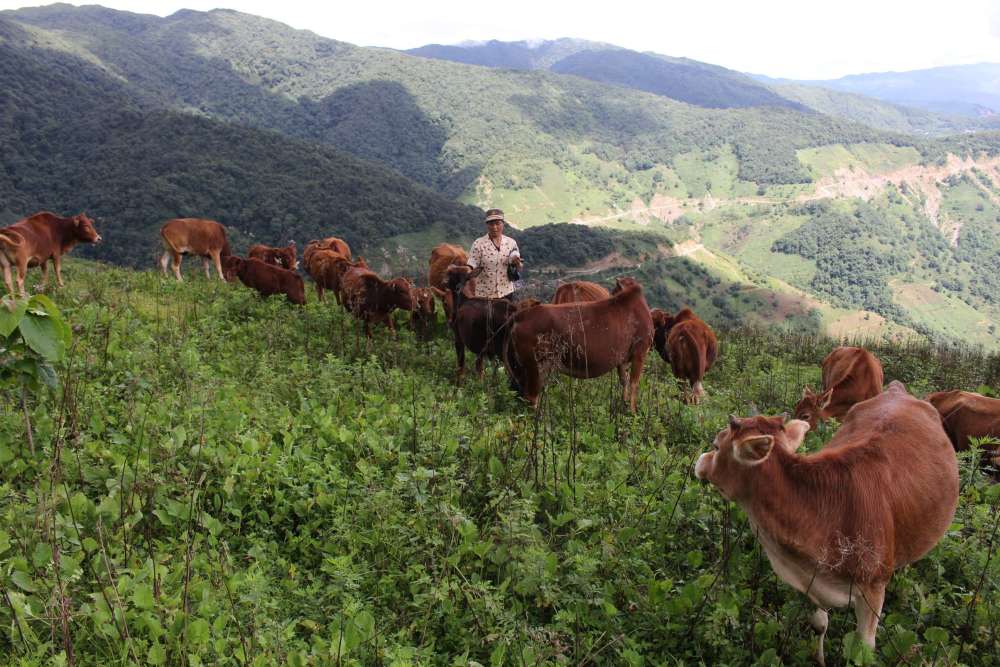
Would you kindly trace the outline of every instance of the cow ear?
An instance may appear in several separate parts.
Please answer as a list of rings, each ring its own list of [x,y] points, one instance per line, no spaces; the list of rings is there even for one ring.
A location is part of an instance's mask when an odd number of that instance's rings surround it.
[[[767,459],[771,452],[774,444],[774,436],[768,435],[754,435],[740,442],[734,449],[734,453],[737,459],[743,464],[752,466],[760,464]]]
[[[795,452],[801,445],[806,435],[810,428],[809,423],[805,421],[796,419],[790,421],[784,425],[784,429],[786,436],[786,448],[791,452]]]
[[[803,389],[803,392],[802,397],[804,398],[808,398],[813,395],[814,395],[814,391],[810,385],[806,385]]]
[[[821,410],[827,408],[832,401],[833,387],[825,392],[819,397],[818,404],[818,408]]]

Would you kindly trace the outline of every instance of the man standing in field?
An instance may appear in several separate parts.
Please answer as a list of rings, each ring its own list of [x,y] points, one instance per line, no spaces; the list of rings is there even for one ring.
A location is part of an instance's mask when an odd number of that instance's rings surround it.
[[[474,241],[469,254],[468,264],[474,269],[470,277],[476,278],[475,289],[475,297],[498,298],[510,298],[516,288],[514,283],[508,273],[508,266],[519,270],[523,264],[516,241],[509,237],[503,235],[504,223],[504,212],[499,209],[491,209],[486,212],[485,224],[487,229],[487,235],[480,237]]]

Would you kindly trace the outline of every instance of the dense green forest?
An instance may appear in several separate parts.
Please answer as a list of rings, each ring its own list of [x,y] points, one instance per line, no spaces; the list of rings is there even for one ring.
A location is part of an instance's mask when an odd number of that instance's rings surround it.
[[[720,330],[720,359],[706,378],[707,401],[686,406],[668,367],[655,355],[648,356],[636,416],[621,411],[615,374],[588,381],[553,379],[536,414],[518,403],[495,373],[455,386],[453,348],[444,334],[420,345],[405,327],[395,337],[379,328],[371,348],[356,343],[357,324],[330,302],[294,307],[277,298],[262,300],[244,286],[194,279],[179,286],[151,271],[137,272],[70,260],[65,269],[68,287],[51,293],[73,331],[65,361],[55,365],[59,386],[28,391],[23,410],[17,385],[0,384],[0,480],[0,663],[23,665],[179,664],[456,666],[509,665],[809,664],[815,640],[808,621],[814,607],[775,576],[743,512],[691,476],[691,465],[731,414],[779,414],[792,408],[804,385],[819,382],[819,363],[835,342],[821,337],[751,329]],[[893,575],[873,656],[859,647],[850,610],[831,610],[826,649],[828,664],[998,664],[996,621],[1000,599],[1000,561],[994,556],[1000,497],[972,454],[961,456],[962,494],[953,526],[929,556]],[[941,387],[1000,391],[1000,358],[960,348],[871,343],[889,379],[902,379],[916,396]],[[834,424],[808,436],[804,449],[815,452],[836,432]]]

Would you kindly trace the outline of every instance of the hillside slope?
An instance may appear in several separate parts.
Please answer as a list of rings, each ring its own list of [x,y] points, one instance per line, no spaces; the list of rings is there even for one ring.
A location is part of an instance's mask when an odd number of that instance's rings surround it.
[[[149,109],[133,99],[129,90],[99,67],[68,54],[27,45],[31,37],[9,22],[0,21],[0,136],[0,194],[5,222],[44,208],[68,213],[84,210],[95,216],[108,243],[80,251],[95,257],[133,264],[146,264],[159,244],[157,229],[167,217],[202,216],[217,219],[236,231],[238,248],[253,239],[275,244],[325,235],[333,228],[357,248],[376,247],[389,236],[438,228],[459,239],[481,231],[481,211],[444,198],[386,168],[324,146],[292,140],[275,133],[232,125],[203,117]]]

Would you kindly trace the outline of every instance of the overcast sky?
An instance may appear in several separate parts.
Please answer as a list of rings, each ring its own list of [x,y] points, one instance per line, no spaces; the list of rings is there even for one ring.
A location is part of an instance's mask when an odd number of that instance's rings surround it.
[[[201,10],[224,7],[267,17],[332,38],[361,45],[409,48],[429,43],[455,43],[465,40],[507,40],[572,37],[608,42],[629,48],[697,59],[742,71],[792,78],[833,78],[852,73],[916,69],[943,65],[1000,61],[1000,0],[955,0],[934,3],[905,0],[837,0],[819,3],[802,0],[686,0],[682,2],[618,0],[589,7],[588,3],[535,0],[502,0],[481,3],[474,0],[434,0],[414,1],[361,0],[356,2],[322,3],[316,0],[108,0],[98,3],[113,8],[165,16],[181,8]],[[0,9],[23,7],[24,1],[0,0]]]

